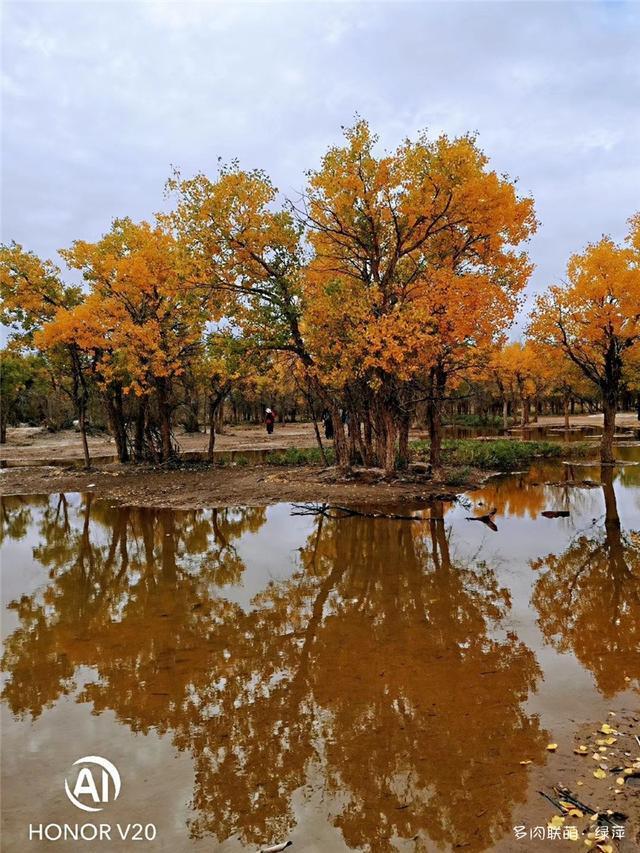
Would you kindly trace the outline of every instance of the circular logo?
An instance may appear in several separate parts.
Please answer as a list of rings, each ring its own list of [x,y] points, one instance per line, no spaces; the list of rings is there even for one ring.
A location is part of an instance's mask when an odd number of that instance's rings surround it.
[[[103,805],[116,800],[119,795],[121,787],[120,775],[116,767],[108,760],[100,756],[85,756],[75,761],[73,766],[82,765],[79,770],[72,789],[65,778],[65,792],[70,801],[77,807],[88,812],[97,812],[103,810]]]

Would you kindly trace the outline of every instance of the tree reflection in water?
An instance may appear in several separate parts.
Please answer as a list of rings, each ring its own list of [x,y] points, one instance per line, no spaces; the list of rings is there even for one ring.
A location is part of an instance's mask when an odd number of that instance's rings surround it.
[[[80,527],[69,523],[69,511],[61,495],[43,513],[37,559],[51,569],[48,587],[13,604],[21,625],[8,640],[4,662],[10,677],[3,695],[15,714],[37,716],[65,693],[76,691],[77,702],[91,702],[96,712],[110,709],[135,731],[170,732],[176,747],[191,753],[196,770],[191,835],[237,836],[248,844],[284,837],[295,823],[292,798],[300,788],[320,790],[331,821],[340,829],[349,848],[394,850],[393,838],[418,838],[417,849],[426,849],[427,839],[476,851],[488,849],[510,829],[511,808],[526,797],[527,771],[520,760],[543,761],[547,736],[521,706],[541,675],[532,651],[502,627],[511,602],[488,565],[462,566],[452,559],[442,506],[434,507],[434,519],[418,523],[364,518],[329,519],[319,515],[299,556],[299,568],[288,580],[270,584],[254,598],[249,612],[223,597],[222,585],[239,581],[244,566],[232,545],[244,531],[257,529],[266,519],[262,509],[183,513],[111,507],[85,499]],[[90,667],[95,676],[77,690],[73,681],[80,667]]]
[[[532,567],[542,573],[533,592],[533,603],[538,613],[538,622],[547,641],[561,652],[572,651],[585,668],[592,672],[598,689],[608,697],[626,688],[632,678],[640,688],[640,531],[623,531],[621,527],[613,481],[613,469],[609,466],[601,466],[601,481],[605,510],[603,522],[597,521],[577,536],[563,553],[548,555],[533,562]]]

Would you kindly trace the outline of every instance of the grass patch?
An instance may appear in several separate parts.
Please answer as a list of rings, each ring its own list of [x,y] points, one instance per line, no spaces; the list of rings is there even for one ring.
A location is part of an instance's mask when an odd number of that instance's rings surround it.
[[[266,461],[268,465],[285,466],[301,466],[310,465],[315,466],[325,464],[318,446],[311,448],[289,448],[283,451],[276,451],[268,454]],[[325,450],[328,464],[333,464],[334,460],[333,448],[326,445]]]
[[[508,471],[517,470],[531,463],[534,459],[545,458],[560,458],[567,455],[568,446],[557,442],[539,441],[523,441],[506,439],[486,440],[481,441],[470,439],[452,439],[443,441],[443,460],[445,465],[473,467],[483,469]],[[429,442],[425,441],[412,442],[411,449],[417,459],[428,460]],[[576,449],[582,452],[582,447]]]

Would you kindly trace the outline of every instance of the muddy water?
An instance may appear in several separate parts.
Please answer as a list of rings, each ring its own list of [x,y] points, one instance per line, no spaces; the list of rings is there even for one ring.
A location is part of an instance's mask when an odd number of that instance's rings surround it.
[[[275,507],[179,512],[114,507],[86,493],[3,499],[3,851],[38,849],[28,838],[28,825],[94,823],[154,825],[155,841],[45,842],[59,850],[239,851],[291,838],[294,851],[534,850],[513,841],[513,824],[547,823],[544,802],[536,792],[544,775],[550,740],[566,746],[578,724],[640,703],[640,467],[639,447],[625,447],[625,465],[601,471],[596,465],[540,464],[524,474],[497,477],[459,503],[397,509],[417,521],[350,516],[322,507]],[[80,811],[66,798],[64,783],[75,778],[74,760],[103,755],[119,769],[123,791],[97,815]]]

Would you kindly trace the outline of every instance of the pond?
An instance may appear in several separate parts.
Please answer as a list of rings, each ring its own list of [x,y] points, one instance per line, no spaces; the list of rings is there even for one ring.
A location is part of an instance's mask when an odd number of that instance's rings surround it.
[[[27,825],[99,821],[153,825],[157,836],[148,850],[257,850],[261,845],[291,839],[294,851],[511,850],[514,822],[532,822],[545,804],[536,792],[550,741],[568,743],[576,725],[636,704],[640,683],[640,482],[639,447],[619,448],[626,463],[614,469],[546,462],[523,474],[496,477],[458,502],[383,508],[388,515],[412,515],[414,520],[353,514],[322,506],[233,507],[190,512],[112,506],[88,493],[2,499],[4,836],[7,851],[29,849]],[[77,811],[64,792],[74,761],[83,756],[105,756],[119,769],[123,791],[97,816]],[[115,842],[104,849],[128,850],[137,845]],[[60,841],[55,849],[79,849],[78,843]]]

